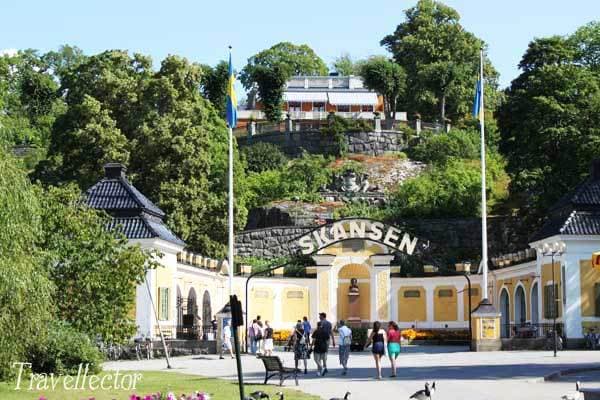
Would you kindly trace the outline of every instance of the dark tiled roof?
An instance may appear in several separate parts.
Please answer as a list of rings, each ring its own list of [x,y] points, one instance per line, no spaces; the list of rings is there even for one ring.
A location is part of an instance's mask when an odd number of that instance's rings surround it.
[[[113,218],[109,224],[109,229],[115,229],[123,234],[129,239],[137,239],[158,238],[177,244],[184,246],[186,244],[180,239],[160,220],[156,220],[152,217],[144,214],[143,216],[118,218]]]
[[[109,224],[109,229],[117,229],[130,239],[136,239],[159,238],[169,242],[184,246],[184,242],[167,227],[163,220],[165,213],[154,204],[131,184],[125,176],[125,167],[119,164],[107,164],[105,168],[106,176],[86,191],[86,197],[87,203],[90,207],[106,211],[113,218]]]
[[[104,178],[89,189],[86,193],[88,205],[93,208],[106,210],[107,212],[112,211],[134,211],[143,211],[160,217],[164,217],[164,212],[154,204],[140,192],[123,176],[118,178]]]

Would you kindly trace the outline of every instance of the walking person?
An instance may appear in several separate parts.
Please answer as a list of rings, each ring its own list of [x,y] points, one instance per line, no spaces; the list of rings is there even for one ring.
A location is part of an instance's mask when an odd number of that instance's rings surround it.
[[[339,323],[338,332],[340,341],[338,346],[339,356],[339,361],[343,368],[342,375],[347,375],[348,368],[347,365],[349,357],[350,352],[350,348],[352,341],[352,332],[350,328],[346,326],[345,321],[341,320]]]
[[[253,323],[248,326],[248,339],[250,346],[250,350],[251,354],[256,354],[256,348],[255,331],[256,319],[251,322]]]
[[[258,315],[256,319],[256,328],[255,332],[256,348],[256,353],[259,355],[264,354],[263,348],[264,330],[260,315]]]
[[[222,339],[222,345],[220,350],[220,354],[219,358],[224,360],[223,354],[226,350],[230,355],[233,360],[234,356],[232,346],[232,333],[231,320],[228,320],[227,325],[223,328]]]
[[[306,335],[309,337],[310,337],[312,329],[310,322],[308,320],[307,316],[304,316],[302,322],[305,334]]]
[[[401,332],[397,324],[393,321],[389,321],[388,325],[387,338],[387,350],[391,365],[392,373],[390,377],[396,377],[396,360],[400,352]]]
[[[316,330],[312,333],[313,343],[313,348],[314,360],[316,364],[318,369],[317,376],[325,376],[327,372],[327,355],[329,344],[329,335],[326,330],[323,326],[323,321],[318,321]]]
[[[307,361],[309,357],[309,348],[310,344],[309,340],[305,335],[303,327],[301,323],[297,323],[297,324],[291,337],[290,336],[290,341],[293,342],[292,347],[293,347],[295,364],[295,368],[298,369],[299,361],[302,360],[304,365],[304,374],[307,374]]]
[[[327,337],[327,348],[331,343],[334,348],[335,346],[335,337],[334,339],[332,324],[326,318],[326,313],[322,312],[319,315],[321,326],[324,333]],[[327,365],[327,352],[325,352],[322,357],[323,357],[323,375],[328,372]]]
[[[273,330],[270,326],[269,321],[265,321],[264,338],[264,354],[267,356],[271,356],[273,352],[274,347],[273,338]]]
[[[386,335],[385,330],[381,329],[381,325],[379,321],[374,321],[373,328],[366,345],[367,349],[372,344],[372,352],[375,362],[377,375],[376,378],[380,379],[382,378],[381,371],[381,358],[385,355],[386,339]]]

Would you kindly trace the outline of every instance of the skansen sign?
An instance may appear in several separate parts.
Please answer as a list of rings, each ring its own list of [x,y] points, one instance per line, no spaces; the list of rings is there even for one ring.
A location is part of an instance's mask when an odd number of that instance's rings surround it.
[[[341,241],[353,239],[359,239],[368,240],[381,243],[396,250],[412,255],[417,247],[418,239],[399,229],[392,226],[388,226],[381,222],[361,219],[347,219],[334,222],[309,232],[297,239],[297,243],[302,254],[308,255]]]

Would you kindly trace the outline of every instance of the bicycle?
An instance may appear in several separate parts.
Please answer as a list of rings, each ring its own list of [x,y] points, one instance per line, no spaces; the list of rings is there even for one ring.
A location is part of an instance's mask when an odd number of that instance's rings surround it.
[[[556,349],[559,351],[563,350],[563,340],[561,336],[557,334],[555,336],[553,330],[549,330],[546,335],[545,347],[544,345],[545,350],[553,350],[554,348],[554,340],[556,340]]]
[[[585,336],[586,345],[586,349],[596,350],[597,347],[600,347],[600,335],[595,333],[595,332],[594,328],[591,328]]]

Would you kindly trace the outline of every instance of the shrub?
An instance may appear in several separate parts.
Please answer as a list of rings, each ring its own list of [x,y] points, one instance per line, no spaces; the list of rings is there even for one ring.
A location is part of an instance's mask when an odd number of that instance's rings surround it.
[[[473,159],[478,159],[480,152],[480,141],[479,136],[475,131],[456,130],[452,130],[448,133],[433,135],[422,143],[412,148],[409,152],[411,158],[419,161],[436,164],[444,164],[452,158]]]
[[[47,337],[35,346],[30,353],[31,355],[32,370],[39,373],[76,374],[80,364],[89,365],[89,373],[98,373],[101,369],[102,355],[96,346],[92,342],[88,336],[78,331],[65,322],[54,322],[48,326],[48,330]]]
[[[246,162],[246,170],[252,172],[262,172],[268,170],[273,170],[282,168],[287,162],[287,158],[283,152],[274,144],[262,142],[258,142],[258,143],[245,147],[241,150]]]
[[[368,336],[368,329],[363,327],[353,327],[352,329],[351,327],[352,335],[352,344],[354,345],[365,346],[367,342]]]

